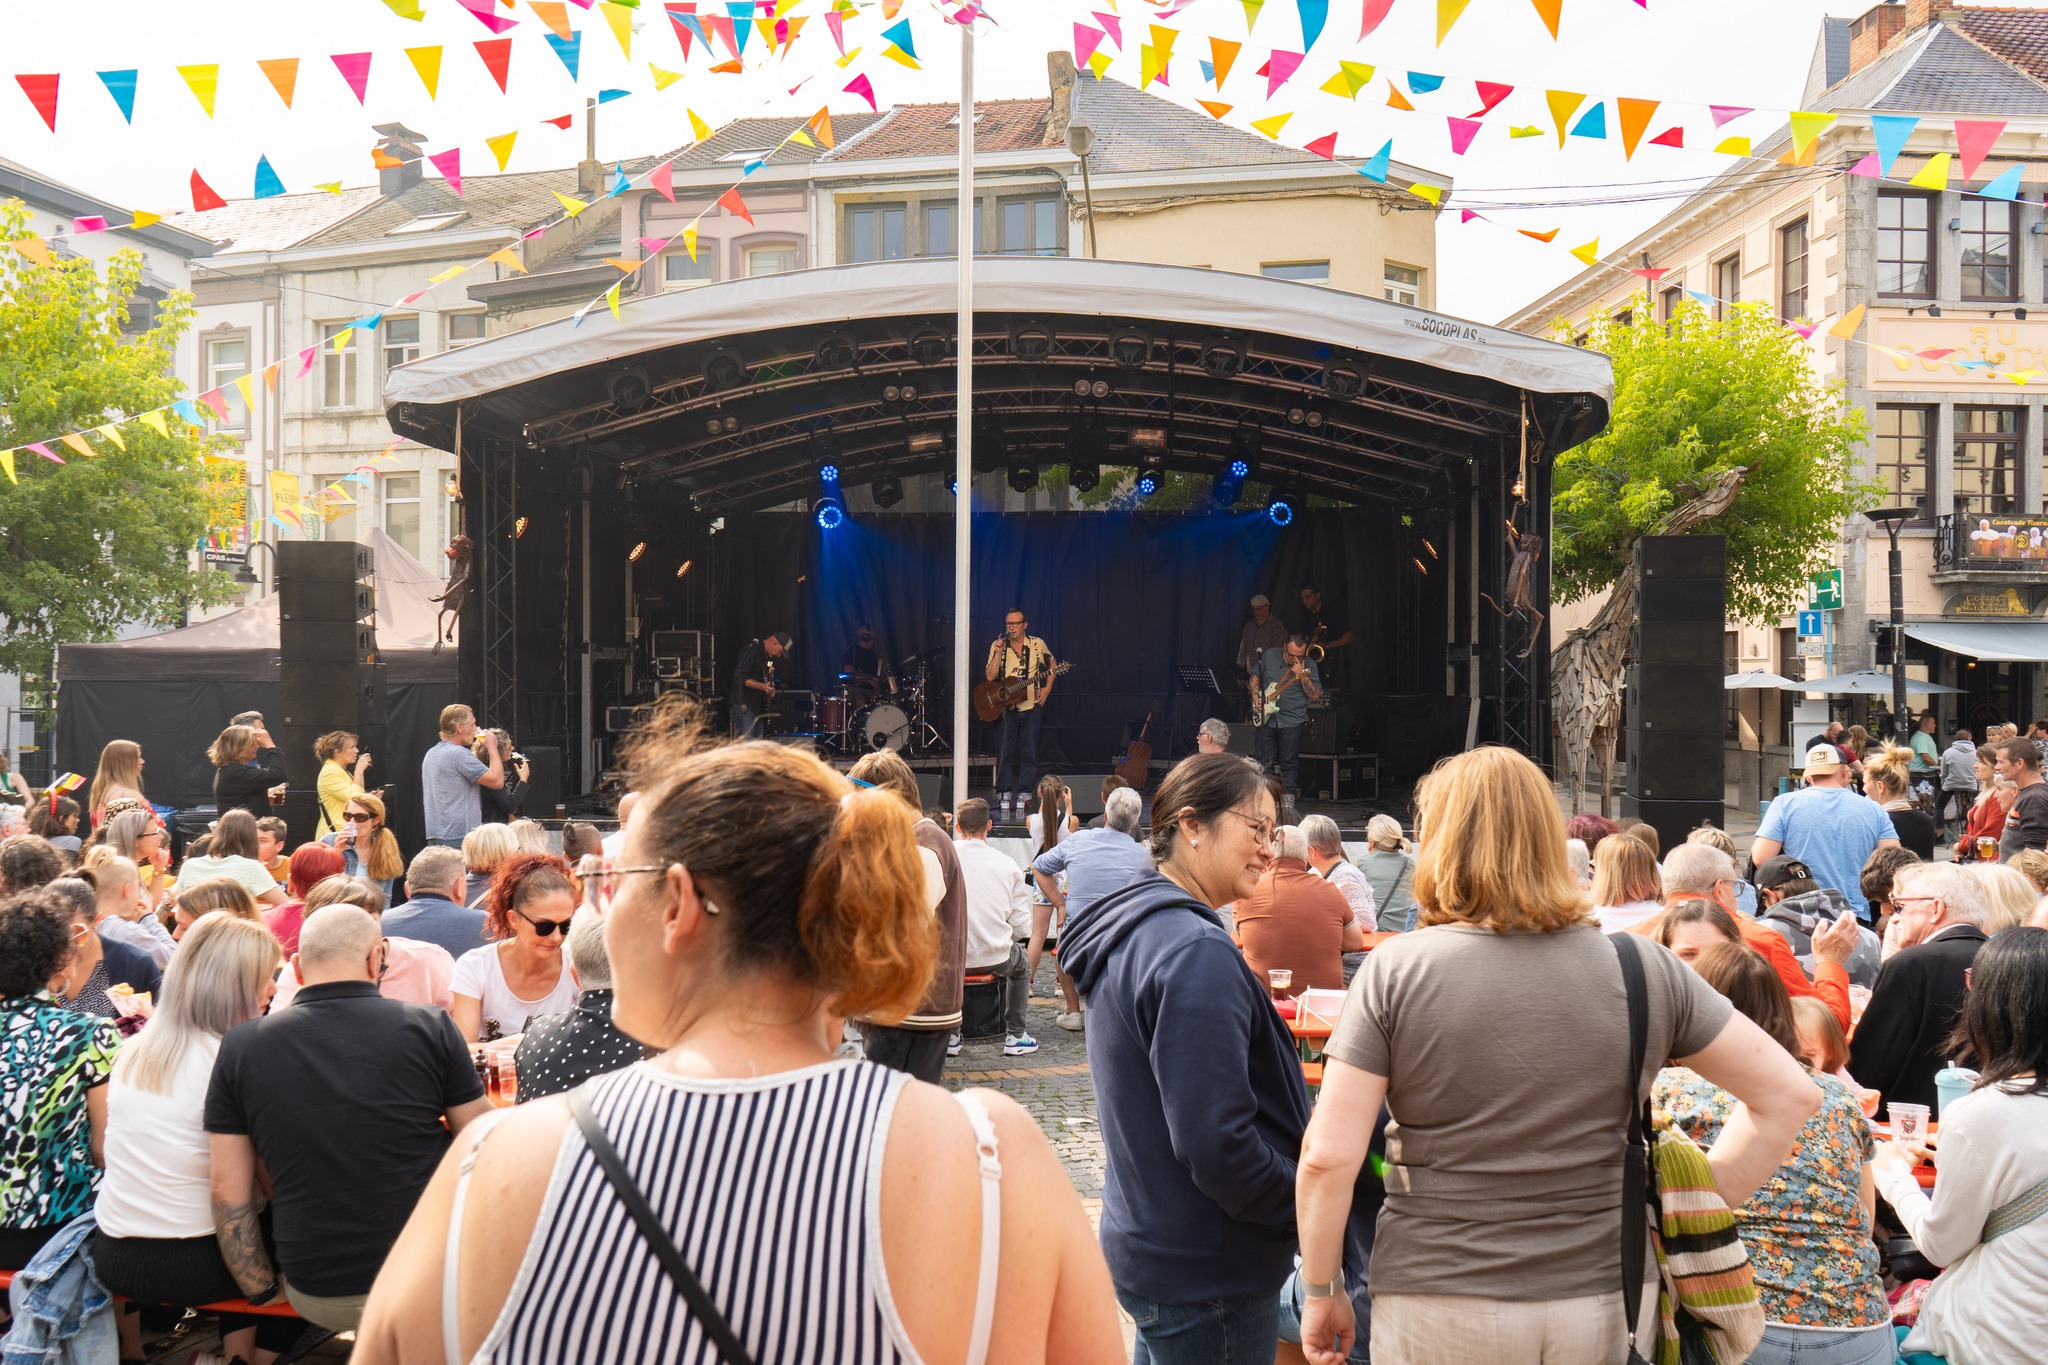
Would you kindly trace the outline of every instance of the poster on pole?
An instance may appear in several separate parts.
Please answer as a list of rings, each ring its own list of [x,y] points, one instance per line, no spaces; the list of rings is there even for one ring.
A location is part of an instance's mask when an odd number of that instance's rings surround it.
[[[250,542],[248,468],[244,460],[232,457],[208,455],[203,460],[202,493],[207,511],[207,525],[200,548],[203,563],[213,565],[237,565],[247,563]]]

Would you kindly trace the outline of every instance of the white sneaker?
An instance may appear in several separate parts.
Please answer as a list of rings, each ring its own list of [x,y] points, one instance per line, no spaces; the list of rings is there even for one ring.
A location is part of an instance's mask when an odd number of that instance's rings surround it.
[[[962,1036],[958,1031],[950,1034],[945,1054],[950,1058],[959,1056],[962,1049]]]
[[[1036,1052],[1039,1046],[1036,1040],[1027,1034],[1006,1036],[1002,1050],[1004,1056],[1024,1055]]]
[[[1082,1031],[1084,1027],[1083,1012],[1061,1013],[1055,1021],[1058,1027],[1070,1031]]]

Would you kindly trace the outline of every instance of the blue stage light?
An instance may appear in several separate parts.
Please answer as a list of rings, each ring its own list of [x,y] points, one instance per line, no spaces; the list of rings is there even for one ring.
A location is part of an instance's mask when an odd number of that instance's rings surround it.
[[[1136,486],[1140,497],[1149,497],[1158,491],[1160,484],[1159,476],[1151,471],[1146,471],[1139,478]]]
[[[1275,497],[1269,504],[1266,514],[1275,526],[1284,527],[1290,524],[1295,518],[1295,508],[1291,501],[1284,497]]]
[[[1249,475],[1250,469],[1248,462],[1242,459],[1234,459],[1229,467],[1229,474],[1232,479],[1242,481]]]
[[[839,469],[836,463],[827,462],[819,468],[819,477],[824,483],[836,485],[839,481],[840,475]]]
[[[822,529],[828,531],[836,529],[844,522],[846,515],[845,507],[836,499],[827,498],[818,502],[815,511],[816,524]]]

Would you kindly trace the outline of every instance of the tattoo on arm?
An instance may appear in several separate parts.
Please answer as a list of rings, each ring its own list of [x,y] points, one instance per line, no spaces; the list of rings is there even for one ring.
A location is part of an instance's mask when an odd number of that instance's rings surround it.
[[[225,1264],[245,1294],[259,1293],[275,1279],[275,1272],[263,1242],[258,1216],[261,1206],[258,1202],[235,1203],[214,1198],[211,1204],[217,1238]]]

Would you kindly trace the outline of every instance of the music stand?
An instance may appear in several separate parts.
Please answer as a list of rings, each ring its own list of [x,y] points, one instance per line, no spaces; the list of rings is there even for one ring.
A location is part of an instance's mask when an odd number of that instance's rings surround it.
[[[1212,667],[1205,665],[1182,665],[1175,666],[1176,686],[1169,703],[1167,759],[1171,760],[1175,755],[1177,709],[1182,695],[1221,696],[1222,690]]]

